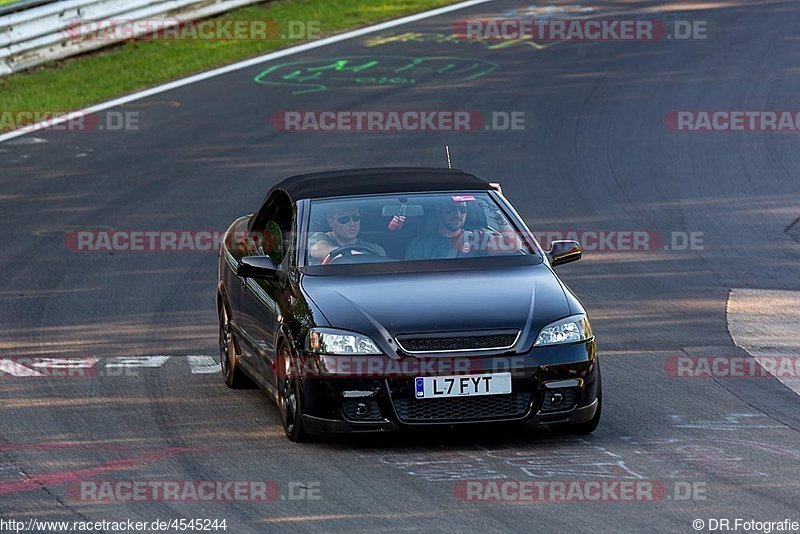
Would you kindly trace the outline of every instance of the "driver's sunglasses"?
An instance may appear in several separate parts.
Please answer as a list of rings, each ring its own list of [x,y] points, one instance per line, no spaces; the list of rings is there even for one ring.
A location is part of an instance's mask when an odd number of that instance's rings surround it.
[[[346,224],[350,223],[351,218],[353,222],[359,222],[360,220],[360,215],[358,214],[350,214],[352,215],[348,215],[337,217],[337,219],[338,223],[343,225]]]
[[[457,212],[461,214],[466,214],[468,210],[468,206],[458,205],[456,206],[448,206],[445,208],[447,213],[453,213]]]

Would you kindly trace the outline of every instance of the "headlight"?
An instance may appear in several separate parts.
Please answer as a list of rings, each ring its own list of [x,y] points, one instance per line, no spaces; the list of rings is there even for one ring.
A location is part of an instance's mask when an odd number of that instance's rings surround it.
[[[322,328],[315,328],[310,331],[306,339],[306,350],[313,353],[337,355],[342,354],[367,354],[378,355],[383,353],[377,346],[369,337],[359,334],[341,330]]]
[[[550,324],[543,328],[539,334],[534,344],[535,346],[561,344],[582,341],[592,338],[592,333],[591,326],[587,317],[583,313],[565,318]]]

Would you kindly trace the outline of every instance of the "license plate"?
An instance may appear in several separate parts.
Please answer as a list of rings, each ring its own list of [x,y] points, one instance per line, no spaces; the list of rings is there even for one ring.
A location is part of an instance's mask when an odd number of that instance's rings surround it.
[[[494,395],[511,393],[511,373],[501,373],[451,376],[423,377],[415,377],[415,398],[434,398],[468,396]]]

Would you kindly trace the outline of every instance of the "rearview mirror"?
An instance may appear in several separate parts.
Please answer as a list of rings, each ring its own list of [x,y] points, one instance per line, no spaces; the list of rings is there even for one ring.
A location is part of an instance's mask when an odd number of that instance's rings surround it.
[[[384,205],[382,208],[382,217],[391,217],[399,215],[404,215],[408,217],[419,217],[424,215],[424,209],[422,205],[416,204],[404,204],[405,212],[401,214],[401,207],[403,204],[394,204],[390,205]]]
[[[573,240],[557,240],[552,242],[550,248],[547,252],[548,257],[552,266],[559,265],[579,260],[582,256],[582,249],[579,243]]]
[[[278,269],[269,256],[248,256],[241,259],[237,267],[236,275],[242,277],[261,279],[273,279],[277,277]]]

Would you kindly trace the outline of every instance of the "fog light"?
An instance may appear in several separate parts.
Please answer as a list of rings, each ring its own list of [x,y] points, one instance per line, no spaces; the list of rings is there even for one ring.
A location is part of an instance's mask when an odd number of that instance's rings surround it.
[[[376,400],[368,399],[345,399],[342,404],[342,410],[346,419],[351,420],[379,420],[382,418],[380,408]]]
[[[563,388],[546,388],[544,391],[541,409],[541,413],[548,412],[566,411],[572,409],[577,403],[579,392],[579,388],[573,387],[567,387]]]

